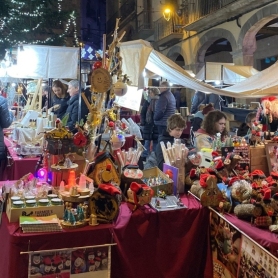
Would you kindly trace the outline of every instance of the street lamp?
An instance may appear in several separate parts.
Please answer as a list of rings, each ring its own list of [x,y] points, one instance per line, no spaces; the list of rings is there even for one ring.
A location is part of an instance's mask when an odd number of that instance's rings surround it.
[[[166,21],[169,21],[171,19],[172,13],[172,9],[169,7],[165,7],[163,11],[163,16]]]

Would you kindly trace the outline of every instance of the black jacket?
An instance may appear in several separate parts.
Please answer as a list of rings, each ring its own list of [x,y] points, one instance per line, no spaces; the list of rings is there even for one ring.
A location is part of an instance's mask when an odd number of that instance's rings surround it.
[[[70,98],[69,94],[66,94],[65,98],[60,98],[53,94],[51,98],[51,107],[55,105],[60,105],[59,109],[58,109],[55,111],[53,111],[56,116],[57,114],[57,118],[61,119],[65,116],[68,105],[68,102]]]
[[[68,106],[66,112],[66,114],[69,114],[69,119],[68,117],[67,125],[70,131],[74,132],[75,130],[75,126],[78,121],[79,102],[79,94],[75,94],[77,95],[72,96],[68,102]],[[80,121],[82,118],[84,122],[86,121],[86,117],[89,111],[82,97],[81,99],[81,116]]]
[[[4,141],[4,135],[3,130],[4,128],[8,128],[11,124],[13,120],[13,114],[10,110],[9,112],[8,106],[7,99],[1,96],[0,97],[0,116],[1,114],[0,121],[0,160],[2,160],[6,159],[7,155],[6,154],[6,149]]]
[[[174,142],[175,137],[171,136],[170,135],[166,130],[163,134],[158,137],[158,144],[155,151],[157,162],[158,168],[163,171],[163,163],[165,162],[164,159],[162,149],[160,143],[160,142],[164,142],[165,146],[167,146],[167,142],[170,142],[172,145]],[[184,140],[181,140],[182,143],[184,143]]]
[[[246,123],[242,123],[239,127],[237,132],[237,136],[243,137],[247,135],[249,128],[249,127]]]
[[[150,102],[147,100],[145,100],[142,107],[140,115],[141,128],[142,132],[142,138],[145,140],[152,140],[157,141],[158,137],[158,130],[156,125],[154,124],[153,115],[152,116],[152,120],[148,122],[146,119],[147,112],[150,105]],[[156,101],[154,98],[152,101]],[[155,106],[155,103],[154,104]]]

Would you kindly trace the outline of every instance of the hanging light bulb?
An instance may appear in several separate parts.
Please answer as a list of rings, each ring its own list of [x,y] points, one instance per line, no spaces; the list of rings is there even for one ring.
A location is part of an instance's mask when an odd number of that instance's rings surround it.
[[[166,7],[163,12],[163,16],[166,21],[169,21],[171,18],[172,12],[170,8],[168,7]]]

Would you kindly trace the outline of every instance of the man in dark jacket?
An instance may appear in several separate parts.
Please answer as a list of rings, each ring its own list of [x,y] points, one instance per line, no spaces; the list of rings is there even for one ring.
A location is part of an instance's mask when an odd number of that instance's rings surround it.
[[[175,114],[176,106],[176,100],[173,94],[170,90],[170,84],[166,81],[165,81],[161,83],[160,88],[160,96],[158,100],[156,101],[154,117],[154,122],[158,129],[158,133],[161,135],[165,130],[166,132],[167,124],[167,120],[171,115]]]
[[[89,110],[88,109],[83,99],[81,97],[81,105],[79,108],[79,81],[77,80],[71,80],[68,85],[68,92],[70,96],[70,98],[68,102],[68,107],[66,111],[66,115],[69,114],[69,119],[68,117],[67,125],[70,131],[75,132],[76,130],[75,126],[77,122],[83,119],[85,123],[86,119],[86,115],[87,115]],[[79,109],[81,109],[80,114],[81,115],[80,120],[78,116],[79,114]]]
[[[4,134],[3,130],[4,128],[8,128],[11,124],[13,120],[14,116],[12,111],[8,109],[8,106],[7,99],[1,96],[0,97],[0,116],[1,114],[0,121],[0,179],[1,181],[4,180],[4,170],[6,165],[6,161],[7,157],[5,144],[4,141]]]

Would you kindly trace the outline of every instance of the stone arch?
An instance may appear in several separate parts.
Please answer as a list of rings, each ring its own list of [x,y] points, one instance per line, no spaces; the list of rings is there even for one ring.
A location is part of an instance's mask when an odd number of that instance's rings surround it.
[[[217,39],[223,38],[227,39],[230,43],[233,51],[237,48],[235,36],[229,31],[221,28],[215,28],[204,33],[200,38],[194,49],[193,56],[197,60],[193,61],[195,62],[195,69],[197,73],[204,65],[205,61],[205,54],[210,45],[214,43]]]
[[[171,60],[176,62],[176,58],[177,60],[178,56],[181,56],[183,58],[184,64],[182,65],[178,64],[181,66],[184,66],[185,65],[187,60],[186,59],[182,53],[182,49],[181,46],[177,45],[175,46],[170,49],[166,55],[170,60],[171,58]]]
[[[246,23],[242,27],[238,39],[238,45],[240,49],[241,47],[243,57],[243,61],[244,65],[253,65],[253,55],[257,48],[256,37],[257,32],[266,24],[273,19],[278,17],[278,4],[274,4],[263,8],[258,11],[246,21]]]

